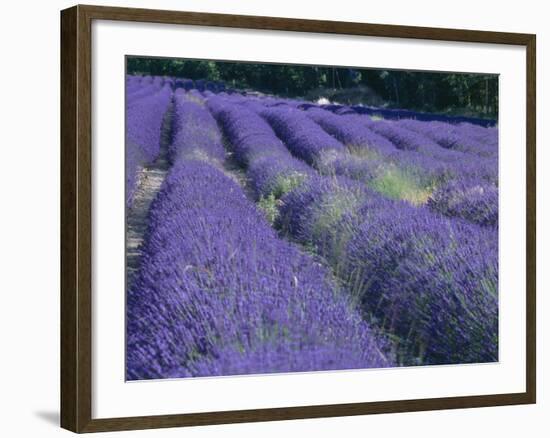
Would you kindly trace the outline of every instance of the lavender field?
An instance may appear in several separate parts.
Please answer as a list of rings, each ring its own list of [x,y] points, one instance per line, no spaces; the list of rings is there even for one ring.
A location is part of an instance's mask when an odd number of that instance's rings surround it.
[[[474,363],[498,361],[498,127],[481,120],[359,105],[325,104],[230,88],[221,82],[154,76],[127,75],[126,82],[126,184],[127,236],[126,375],[128,380]]]

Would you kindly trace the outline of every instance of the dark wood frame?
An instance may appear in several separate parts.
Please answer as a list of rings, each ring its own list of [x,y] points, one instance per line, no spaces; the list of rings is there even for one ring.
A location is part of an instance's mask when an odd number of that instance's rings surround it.
[[[88,6],[80,5],[61,11],[61,426],[75,432],[90,432],[295,419],[492,406],[536,403],[536,242],[536,167],[535,139],[536,135],[536,35],[525,34],[340,22],[265,17]],[[92,163],[91,150],[91,20],[113,20],[307,32],[502,44],[526,46],[527,56],[526,70],[527,134],[527,236],[526,253],[527,257],[526,392],[505,394],[313,406],[119,418],[92,419],[92,344],[91,247],[92,243],[91,194]]]

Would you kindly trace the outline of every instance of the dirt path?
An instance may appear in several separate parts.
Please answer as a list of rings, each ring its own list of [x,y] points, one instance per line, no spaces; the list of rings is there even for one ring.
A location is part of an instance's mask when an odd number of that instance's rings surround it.
[[[152,165],[142,168],[138,178],[138,185],[131,208],[127,210],[126,223],[126,268],[127,284],[130,285],[134,275],[139,268],[141,253],[141,245],[143,241],[144,235],[147,229],[149,208],[152,202],[155,198],[168,172],[170,165],[168,158],[168,147],[171,137],[172,108],[170,106],[163,123],[162,134],[159,157]]]

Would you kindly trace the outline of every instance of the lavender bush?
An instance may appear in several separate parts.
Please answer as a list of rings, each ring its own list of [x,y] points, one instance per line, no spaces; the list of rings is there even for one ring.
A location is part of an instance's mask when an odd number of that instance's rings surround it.
[[[158,92],[137,98],[127,103],[126,114],[126,201],[127,208],[131,206],[136,187],[137,177],[137,171],[139,167],[155,161],[159,155],[162,125],[172,97],[171,87],[167,84]]]
[[[461,181],[451,181],[437,189],[428,200],[428,206],[434,210],[448,216],[455,217],[459,217],[481,225],[491,226],[495,227],[498,226],[498,189],[495,185],[485,182],[477,180],[463,180]]]
[[[210,113],[204,106],[197,103],[192,96],[181,89],[177,89],[174,95],[174,118],[173,122],[174,130],[172,142],[169,146],[169,158],[173,163],[183,158],[192,158],[216,160],[221,163],[225,158],[225,150],[222,144],[222,138],[216,122]]]
[[[208,106],[220,124],[237,161],[246,168],[254,191],[258,198],[273,195],[276,199],[299,184],[313,172],[304,162],[293,157],[285,146],[275,134],[270,126],[258,115],[246,107],[237,105],[229,101],[218,98],[211,98],[208,102]]]
[[[375,316],[378,324],[398,337],[402,364],[434,364],[464,362],[482,362],[496,360],[498,349],[498,302],[497,297],[498,269],[497,234],[457,219],[448,219],[435,215],[425,208],[412,206],[404,202],[388,200],[350,180],[318,178],[309,180],[299,188],[285,196],[278,223],[284,231],[325,258],[339,277],[343,279],[352,293],[363,305],[365,312]]]
[[[261,112],[261,115],[269,122],[273,129],[291,151],[295,155],[311,164],[313,164],[329,151],[344,151],[343,145],[324,131],[301,111],[291,108],[284,108],[270,107]]]
[[[385,352],[385,345],[361,318],[331,279],[327,270],[291,245],[279,239],[237,184],[207,163],[195,160],[181,160],[172,168],[151,211],[149,230],[139,277],[128,294],[127,311],[127,378],[134,379],[252,373],[381,367],[393,364]]]
[[[482,157],[493,157],[497,155],[498,150],[496,146],[490,139],[490,133],[485,139],[483,136],[477,137],[471,130],[483,129],[470,124],[458,126],[436,121],[428,122],[423,122],[412,120],[404,120],[400,122],[401,126],[423,135],[436,142],[442,147],[476,155]],[[485,132],[490,132],[487,128]]]

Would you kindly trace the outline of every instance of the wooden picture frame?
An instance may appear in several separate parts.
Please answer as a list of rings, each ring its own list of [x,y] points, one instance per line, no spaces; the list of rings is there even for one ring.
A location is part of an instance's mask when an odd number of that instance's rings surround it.
[[[90,432],[297,419],[507,405],[536,403],[536,250],[535,246],[536,196],[536,156],[535,148],[536,126],[536,35],[526,34],[341,22],[203,13],[104,7],[80,5],[61,11],[61,427],[76,432]],[[92,419],[92,253],[92,158],[91,154],[92,116],[91,73],[92,69],[91,30],[93,20],[106,20],[290,31],[463,42],[470,42],[524,46],[526,50],[526,121],[527,172],[526,215],[527,224],[526,247],[526,391],[520,393],[326,405],[185,414]]]

